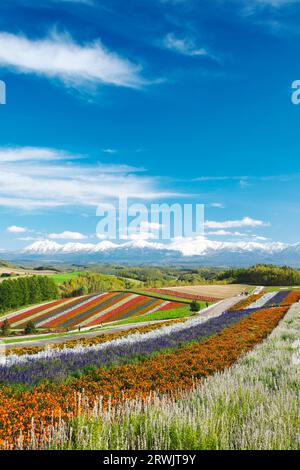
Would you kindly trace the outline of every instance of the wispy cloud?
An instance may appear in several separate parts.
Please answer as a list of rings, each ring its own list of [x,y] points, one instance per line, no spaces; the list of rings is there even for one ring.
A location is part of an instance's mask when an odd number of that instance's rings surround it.
[[[237,4],[241,12],[246,15],[252,15],[260,12],[267,9],[275,12],[286,7],[299,3],[299,0],[222,0],[223,3],[231,2],[233,4]]]
[[[7,232],[15,234],[18,234],[27,232],[27,228],[19,226],[13,225],[6,228]]]
[[[28,162],[37,160],[40,161],[53,161],[57,160],[70,159],[74,160],[77,156],[72,156],[66,152],[54,149],[49,148],[35,147],[5,147],[0,149],[0,162],[17,162],[26,161]]]
[[[62,34],[54,32],[44,39],[31,39],[24,36],[0,32],[0,67],[5,67],[18,73],[25,74],[33,74],[59,80],[66,86],[73,87],[78,87],[103,84],[134,88],[141,88],[146,82],[141,75],[141,67],[109,50],[98,40],[88,44],[79,44],[67,33]]]
[[[142,169],[120,164],[104,164],[100,163],[92,164],[78,162],[78,156],[72,161],[70,154],[61,150],[43,149],[44,153],[37,149],[31,153],[26,149],[21,148],[12,150],[0,148],[0,154],[4,155],[0,163],[0,205],[4,206],[27,209],[66,206],[97,206],[103,202],[109,201],[120,196],[145,200],[158,199],[170,196],[172,192],[161,191],[158,186],[159,182],[154,178],[145,176]],[[66,159],[56,160],[55,155],[67,155]],[[48,152],[53,156],[53,161],[44,159]],[[12,160],[7,159],[7,155],[12,155]]]
[[[206,235],[221,236],[232,236],[243,237],[247,236],[247,235],[237,231],[232,232],[230,231],[221,229],[221,230],[210,231],[206,232]]]
[[[173,33],[169,33],[163,38],[162,44],[165,48],[173,51],[180,54],[193,57],[202,56],[208,56],[210,55],[206,49],[198,46],[193,38],[189,37],[178,37]]]

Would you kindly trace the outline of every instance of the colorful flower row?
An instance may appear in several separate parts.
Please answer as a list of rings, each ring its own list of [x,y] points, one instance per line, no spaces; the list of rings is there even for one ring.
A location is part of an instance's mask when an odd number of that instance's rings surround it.
[[[14,441],[22,430],[25,446],[29,439],[32,425],[34,419],[37,437],[40,429],[49,424],[54,424],[61,418],[67,420],[80,410],[76,398],[76,392],[80,392],[84,389],[87,396],[91,399],[101,395],[105,403],[109,400],[113,403],[123,398],[147,397],[154,389],[166,394],[176,394],[180,390],[193,387],[195,382],[231,366],[240,356],[251,349],[268,335],[286,313],[287,308],[273,308],[255,312],[226,328],[217,334],[199,344],[195,343],[184,345],[171,352],[166,352],[138,363],[118,365],[108,369],[103,367],[68,383],[60,384],[45,384],[28,391],[17,392],[8,386],[0,389],[0,445],[14,447]]]
[[[138,316],[153,312],[183,306],[178,302],[172,302],[147,296],[122,292],[110,292],[101,294],[85,296],[73,299],[66,299],[50,303],[11,315],[9,319],[11,326],[15,328],[23,328],[28,321],[33,321],[37,328],[52,329],[71,329],[78,326],[91,327],[104,323],[125,319],[125,318]]]

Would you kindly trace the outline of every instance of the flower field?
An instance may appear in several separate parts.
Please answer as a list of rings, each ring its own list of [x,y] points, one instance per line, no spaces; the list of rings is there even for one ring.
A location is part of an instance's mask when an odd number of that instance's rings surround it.
[[[294,342],[299,338],[300,318],[300,305],[294,305],[274,330],[264,341],[238,360],[235,365],[208,378],[202,383],[183,393],[179,398],[152,393],[151,400],[125,400],[107,410],[100,401],[93,407],[86,406],[79,417],[68,423],[61,423],[51,434],[50,439],[44,441],[45,448],[64,449],[113,449],[130,450],[134,449],[149,450],[161,449],[166,450],[180,449],[185,450],[197,449],[202,450],[300,450],[299,433],[299,406],[300,372],[299,365],[293,364]],[[83,409],[86,402],[82,396]]]
[[[132,400],[152,403],[152,397],[158,394],[166,400],[180,399],[183,393],[188,393],[209,377],[232,367],[237,360],[265,339],[285,316],[290,307],[287,303],[300,298],[300,293],[275,293],[272,298],[266,294],[254,299],[246,307],[219,313],[215,310],[209,311],[190,319],[152,327],[143,327],[130,332],[113,334],[106,338],[72,342],[64,347],[43,350],[23,351],[7,356],[5,364],[0,365],[0,447],[5,448],[44,448],[52,444],[54,434],[65,429],[68,436],[68,423],[75,419],[84,419],[88,410],[98,410],[100,405],[104,413]],[[115,303],[124,302],[126,312],[137,310],[144,312],[146,302],[148,310],[164,307],[164,302],[157,304],[157,299],[131,299],[132,294],[112,293],[72,300],[76,302],[85,302],[84,307],[93,310],[93,303],[106,302],[101,312],[104,316],[113,298]],[[89,324],[94,315],[94,311],[87,316],[80,317]],[[73,310],[80,309],[82,304],[72,305]],[[119,314],[121,305],[116,305],[115,315]],[[98,433],[101,437],[102,426],[99,422]],[[49,309],[56,309],[62,306],[52,305]]]
[[[109,292],[96,295],[91,295],[70,299],[65,299],[52,302],[11,314],[7,316],[11,326],[15,329],[23,329],[29,320],[33,322],[38,329],[72,329],[79,326],[84,327],[92,327],[104,323],[111,322],[148,314],[159,311],[176,308],[183,305],[179,302],[166,301],[153,297],[149,297],[142,295],[120,292]]]

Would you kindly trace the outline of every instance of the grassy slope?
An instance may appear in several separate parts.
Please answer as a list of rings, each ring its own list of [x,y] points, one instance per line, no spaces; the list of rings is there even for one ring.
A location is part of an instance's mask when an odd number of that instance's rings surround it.
[[[50,275],[52,280],[58,285],[59,285],[77,276],[82,273],[78,272],[71,272],[69,273],[62,273]]]

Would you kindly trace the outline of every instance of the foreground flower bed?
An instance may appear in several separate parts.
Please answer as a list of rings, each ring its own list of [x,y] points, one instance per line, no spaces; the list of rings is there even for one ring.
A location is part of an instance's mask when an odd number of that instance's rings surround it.
[[[94,407],[86,406],[83,414],[69,423],[62,422],[57,428],[50,429],[46,439],[39,443],[33,438],[31,448],[74,449],[133,450],[173,450],[212,449],[235,450],[300,450],[299,431],[300,387],[300,368],[295,362],[294,341],[299,340],[300,320],[300,305],[294,305],[269,337],[230,368],[207,379],[190,391],[185,392],[180,398],[153,394],[145,399],[124,400],[107,410],[99,400]]]
[[[78,403],[76,395],[84,390],[86,395],[91,401],[98,396],[102,395],[104,405],[110,400],[114,405],[121,399],[138,397],[145,398],[150,392],[155,391],[175,396],[179,391],[191,388],[197,381],[228,368],[244,353],[251,349],[268,335],[286,313],[287,308],[275,308],[267,310],[260,310],[232,325],[216,335],[199,344],[195,343],[180,347],[173,351],[159,354],[153,358],[145,359],[134,364],[127,364],[94,370],[80,378],[73,378],[68,383],[58,384],[51,383],[37,386],[29,390],[4,386],[0,391],[0,441],[3,447],[29,445],[33,430],[37,439],[44,435],[43,427],[61,420],[68,420],[78,412]],[[22,438],[18,445],[16,441],[19,434],[22,429]]]

